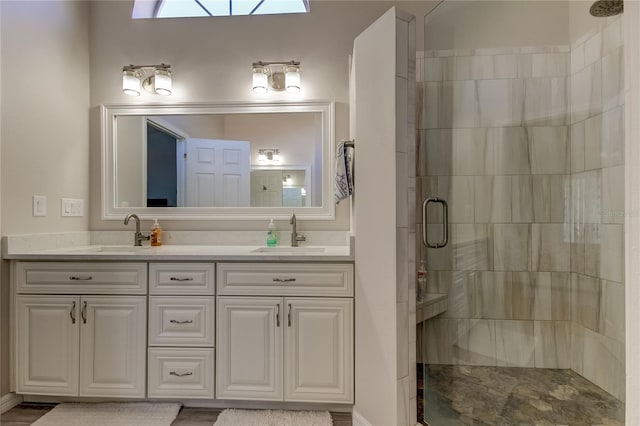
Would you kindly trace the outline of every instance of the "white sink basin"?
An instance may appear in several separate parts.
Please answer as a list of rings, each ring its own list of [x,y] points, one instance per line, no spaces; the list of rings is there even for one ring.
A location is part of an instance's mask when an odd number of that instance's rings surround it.
[[[260,247],[260,248],[253,250],[252,253],[272,253],[276,254],[279,253],[283,254],[308,253],[325,253],[325,247]]]
[[[132,254],[150,252],[152,247],[146,246],[119,246],[115,245],[113,246],[101,246],[88,248],[78,249],[79,252],[84,251],[88,253],[118,254]]]

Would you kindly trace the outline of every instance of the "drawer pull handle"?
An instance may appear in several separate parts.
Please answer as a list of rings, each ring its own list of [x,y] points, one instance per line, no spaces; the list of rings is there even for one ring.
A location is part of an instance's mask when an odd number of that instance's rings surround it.
[[[295,282],[296,280],[296,278],[284,278],[286,279],[278,278],[273,278],[272,282]]]
[[[279,302],[276,306],[276,326],[279,327],[280,327],[280,306]]]
[[[86,324],[87,320],[86,315],[87,302],[85,301],[83,304],[82,310],[81,311],[81,315],[83,322],[83,324]]]
[[[193,320],[175,320],[173,319],[169,321],[170,323],[179,324],[189,324],[193,323]]]
[[[176,281],[180,282],[193,281],[194,278],[192,277],[170,277],[170,281]]]
[[[179,377],[190,376],[194,374],[191,372],[180,373],[173,371],[172,370],[169,374],[173,376]]]
[[[70,315],[72,322],[72,324],[75,324],[76,322],[75,311],[76,307],[76,303],[74,300],[72,303],[72,307],[70,311]]]
[[[70,276],[69,279],[73,281],[88,281],[93,279],[92,276]]]
[[[291,327],[291,304],[288,304],[288,327]]]

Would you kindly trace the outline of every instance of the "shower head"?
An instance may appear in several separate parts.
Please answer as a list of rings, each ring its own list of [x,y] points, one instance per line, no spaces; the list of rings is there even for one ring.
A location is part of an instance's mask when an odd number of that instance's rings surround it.
[[[592,16],[597,17],[608,17],[616,15],[622,13],[624,8],[623,5],[623,0],[597,0],[591,7],[589,11]]]

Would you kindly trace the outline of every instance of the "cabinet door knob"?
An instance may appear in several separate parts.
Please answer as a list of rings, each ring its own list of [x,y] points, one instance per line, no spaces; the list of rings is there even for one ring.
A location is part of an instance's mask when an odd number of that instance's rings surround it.
[[[171,371],[169,374],[173,376],[179,377],[190,376],[194,374],[191,372],[179,373],[175,371]]]
[[[291,327],[291,304],[288,304],[288,316],[287,314],[288,320],[287,318],[288,323],[288,327]]]
[[[170,277],[170,281],[176,281],[180,282],[193,281],[194,278],[192,277]]]
[[[276,306],[276,326],[279,327],[280,327],[280,320],[279,316],[280,312],[280,305],[279,302]]]
[[[193,320],[176,320],[172,319],[168,322],[176,324],[189,324],[193,323]]]

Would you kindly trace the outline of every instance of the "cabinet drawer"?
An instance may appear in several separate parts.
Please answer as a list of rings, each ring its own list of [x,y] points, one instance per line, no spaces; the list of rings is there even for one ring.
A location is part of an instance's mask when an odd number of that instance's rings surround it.
[[[183,397],[212,399],[214,395],[214,349],[209,349],[149,348],[148,353],[148,398],[176,398]]]
[[[16,262],[14,270],[17,293],[80,294],[147,294],[147,267],[145,263],[84,262]]]
[[[219,295],[276,295],[299,296],[325,296],[348,297],[353,296],[353,279],[354,273],[352,264],[306,264],[284,263],[218,263],[217,282]]]
[[[149,266],[149,278],[150,294],[180,295],[193,294],[213,295],[215,290],[214,282],[215,272],[214,263],[151,263]]]
[[[200,297],[188,296],[181,297],[173,296],[150,296],[149,301],[149,346],[214,346],[213,336],[214,332],[215,305],[213,296]]]

